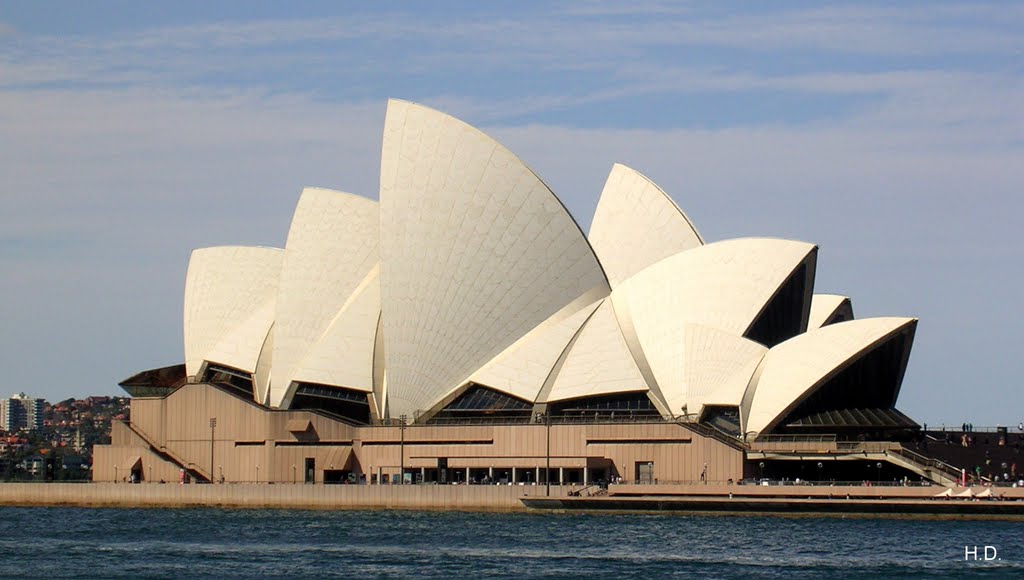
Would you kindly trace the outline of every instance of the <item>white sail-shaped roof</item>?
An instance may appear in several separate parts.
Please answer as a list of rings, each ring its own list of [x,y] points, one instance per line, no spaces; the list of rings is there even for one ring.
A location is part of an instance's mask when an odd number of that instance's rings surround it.
[[[642,174],[624,165],[615,164],[607,180],[597,206],[590,230],[589,238],[613,288],[637,272],[671,255],[703,245],[703,240],[686,215],[664,191]]]
[[[273,323],[276,301],[275,297],[271,297],[258,307],[238,325],[224,335],[210,351],[204,356],[205,360],[213,362],[250,373],[254,373],[258,365],[258,359],[262,351],[264,341]]]
[[[259,404],[266,405],[268,404],[270,385],[270,375],[272,368],[273,336],[273,324],[271,324],[266,335],[261,351],[257,360],[256,368],[253,374],[253,380],[254,398]]]
[[[300,363],[314,344],[319,341],[336,314],[379,261],[379,215],[377,202],[358,196],[324,189],[306,188],[300,197],[288,235],[282,268],[274,331],[270,397],[270,405],[276,407],[291,398],[291,387]]]
[[[686,400],[673,399],[680,394],[675,391],[666,392],[671,408],[678,409],[685,402],[689,414],[699,415],[706,404],[740,406],[748,384],[758,365],[768,350],[765,346],[737,335],[706,326],[691,324],[684,329],[683,363],[683,379],[685,386]]]
[[[708,406],[739,406],[743,432],[773,430],[788,413],[794,428],[827,422],[830,408],[888,410],[896,399],[913,336],[913,319],[881,319],[854,322],[850,299],[830,294],[812,295],[817,248],[811,244],[777,239],[738,239],[706,244],[680,208],[650,180],[624,165],[614,165],[602,193],[588,240],[549,188],[511,152],[480,131],[452,117],[410,102],[389,101],[383,138],[379,203],[341,192],[309,188],[300,197],[285,249],[228,247],[194,251],[186,280],[184,322],[186,373],[193,379],[213,363],[252,374],[254,398],[263,405],[288,408],[300,382],[365,392],[372,419],[405,417],[424,423],[476,384],[542,405],[611,394],[645,392],[660,414],[732,420],[732,412]]]
[[[808,322],[808,330],[822,327],[830,323],[854,319],[852,305],[849,297],[829,294],[813,294]]]
[[[721,241],[671,256],[639,272],[621,284],[611,296],[626,339],[642,371],[647,366],[656,384],[651,387],[673,415],[682,414],[684,403],[689,413],[691,396],[699,396],[686,373],[687,328],[691,325],[707,326],[742,338],[778,290],[802,263],[813,262],[817,248],[812,244],[785,240],[752,238]]]
[[[512,153],[480,131],[452,117],[413,103],[391,100],[387,108],[382,153],[380,187],[381,219],[382,297],[388,404],[391,416],[415,416],[540,323],[592,289],[608,292],[606,279],[586,239],[570,215],[543,182]]]
[[[184,301],[184,345],[187,375],[193,377],[199,374],[204,361],[211,361],[247,372],[253,373],[272,319],[283,255],[281,249],[256,247],[227,246],[199,249],[192,252],[186,277]]]
[[[559,320],[549,319],[510,346],[493,360],[471,376],[470,382],[481,384],[529,401],[535,401],[545,384],[556,370],[556,364],[564,351],[603,299],[580,308],[573,308],[575,312]]]
[[[343,387],[368,392],[373,391],[374,352],[378,322],[381,313],[380,302],[379,268],[375,267],[355,290],[346,303],[337,314],[321,338],[310,348],[308,353],[298,366],[294,376],[296,381]],[[285,399],[284,406],[291,402]]]
[[[837,373],[905,329],[916,324],[916,319],[891,317],[887,318],[870,318],[839,323],[812,330],[777,345],[766,354],[750,385],[753,394],[745,429],[749,431],[761,432],[772,427],[800,402]]]
[[[574,342],[558,372],[546,401],[550,402],[624,392],[647,391],[648,386],[634,360],[622,335],[610,300],[605,300],[587,321]]]

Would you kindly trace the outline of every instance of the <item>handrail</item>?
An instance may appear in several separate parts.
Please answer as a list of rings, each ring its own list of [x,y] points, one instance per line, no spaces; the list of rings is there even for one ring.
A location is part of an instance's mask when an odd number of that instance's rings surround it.
[[[961,476],[961,471],[955,467],[939,460],[928,457],[904,447],[899,442],[877,441],[838,441],[836,445],[836,452],[843,454],[881,454],[897,456],[924,471],[933,471],[949,480],[958,481]],[[760,438],[754,443],[761,443]]]
[[[598,495],[601,491],[606,490],[606,484],[592,483],[578,490],[575,490],[568,493],[569,496],[577,497],[585,495],[588,496]],[[596,489],[596,491],[591,491]]]
[[[208,481],[213,482],[212,477],[201,468],[193,462],[187,462],[182,458],[165,446],[156,445],[153,439],[143,430],[130,420],[124,422],[128,427],[148,444],[155,453],[165,456],[178,465],[187,471],[192,471]]]
[[[737,437],[729,434],[713,426],[696,422],[691,422],[680,420],[677,423],[698,433],[706,437],[714,439],[738,450],[745,450],[749,447]]]
[[[958,480],[962,475],[962,470],[940,460],[928,457],[906,448],[900,446],[890,450],[907,459],[923,465],[928,468],[932,468],[942,473],[951,479]]]
[[[901,447],[899,443],[884,441],[843,441],[835,443],[838,451],[849,452],[877,453],[889,451],[893,449]]]
[[[968,430],[964,430],[962,425],[950,425],[943,424],[939,425],[933,425],[928,429],[927,433],[941,433],[945,432],[955,434],[967,433],[968,434],[976,433],[993,434],[997,433],[1002,429],[1006,429],[1008,434],[1016,433],[1021,435],[1020,425],[1014,426],[1007,425],[985,426],[971,426]]]
[[[760,435],[753,440],[757,443],[799,443],[836,442],[837,439],[835,434],[768,434],[764,435]]]

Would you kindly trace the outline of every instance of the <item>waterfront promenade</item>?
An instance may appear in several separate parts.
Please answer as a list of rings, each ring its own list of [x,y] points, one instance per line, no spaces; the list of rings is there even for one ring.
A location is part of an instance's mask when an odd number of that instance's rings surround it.
[[[306,509],[372,509],[510,512],[527,510],[520,500],[524,496],[543,496],[546,489],[542,486],[367,485],[239,484],[211,485],[82,483],[0,483],[0,505],[110,507],[162,507],[171,508],[194,507]],[[552,486],[551,497],[564,497],[577,488]]]
[[[951,497],[939,498],[934,497],[947,489],[951,495],[962,494],[967,488],[945,488],[937,486],[835,486],[781,485],[765,486],[712,484],[640,485],[612,485],[606,492],[597,487],[551,486],[551,501],[546,501],[545,486],[467,485],[345,485],[241,484],[207,485],[84,483],[0,483],[0,505],[15,506],[148,507],[180,508],[198,507],[344,510],[351,509],[522,512],[531,509],[595,509],[716,512],[721,513],[744,513],[762,504],[770,513],[779,502],[787,502],[786,513],[821,512],[818,503],[825,502],[834,507],[825,511],[849,511],[839,505],[849,503],[865,513],[891,514],[894,506],[906,501],[918,505],[912,511],[950,511],[929,510],[927,506],[963,505],[957,513],[992,511],[981,506],[996,504],[1013,505],[1013,511],[1024,511],[1024,488],[970,488],[973,495],[995,492],[1000,499]]]

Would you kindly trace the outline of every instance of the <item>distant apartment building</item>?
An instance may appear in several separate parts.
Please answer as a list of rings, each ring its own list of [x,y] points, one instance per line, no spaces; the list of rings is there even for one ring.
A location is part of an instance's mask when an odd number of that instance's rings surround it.
[[[43,422],[43,412],[44,400],[40,398],[33,398],[23,393],[18,393],[7,399],[0,399],[0,430],[11,432],[22,430],[38,430],[42,428]]]

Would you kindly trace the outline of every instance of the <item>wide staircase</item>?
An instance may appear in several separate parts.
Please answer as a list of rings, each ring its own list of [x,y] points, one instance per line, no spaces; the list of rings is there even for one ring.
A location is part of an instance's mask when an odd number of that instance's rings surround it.
[[[889,462],[914,472],[936,483],[949,486],[957,484],[961,477],[961,471],[954,466],[937,459],[928,457],[897,444],[897,446],[886,451],[886,458]]]
[[[798,436],[768,436],[759,438],[750,445],[747,454],[748,460],[801,461],[832,460],[842,457],[872,462],[885,462],[909,471],[936,484],[949,486],[956,485],[961,476],[961,470],[955,466],[910,449],[898,442],[882,441],[836,441],[833,436],[802,437]]]
[[[179,456],[167,447],[157,445],[152,437],[151,437],[135,424],[130,421],[125,421],[124,424],[135,434],[140,438],[149,446],[151,451],[163,460],[176,465],[181,469],[185,470],[189,477],[196,481],[213,482],[208,472],[192,462],[188,462],[183,458]]]
[[[710,425],[702,423],[683,420],[678,420],[679,424],[705,437],[716,440],[734,449],[745,451],[749,448],[744,442],[737,437],[720,430]]]
[[[957,431],[927,431],[919,441],[904,446],[911,446],[918,452],[967,471],[968,476],[976,479],[979,467],[982,480],[993,481],[998,476],[1000,481],[1021,479],[1024,474],[1024,435],[1016,428],[1004,435],[990,430],[969,432]]]

